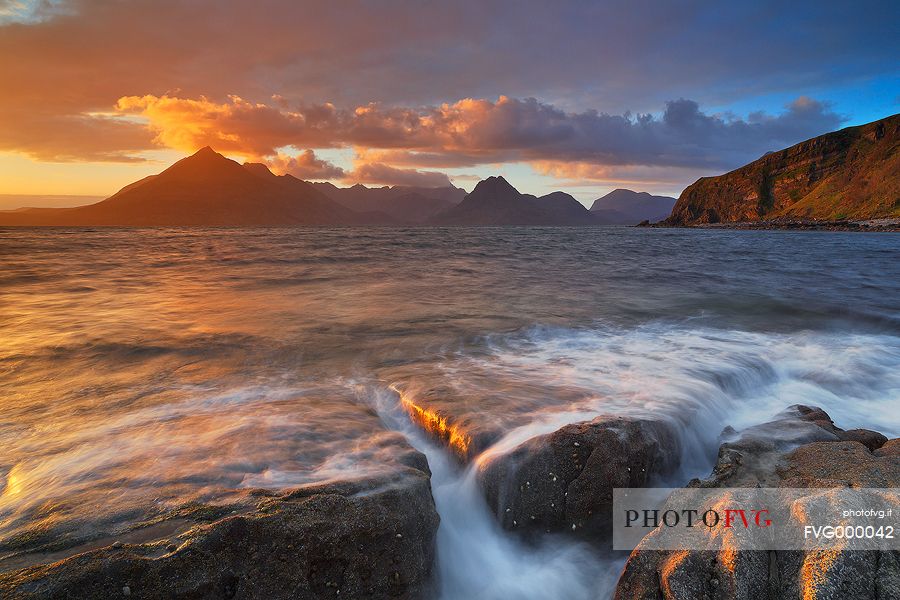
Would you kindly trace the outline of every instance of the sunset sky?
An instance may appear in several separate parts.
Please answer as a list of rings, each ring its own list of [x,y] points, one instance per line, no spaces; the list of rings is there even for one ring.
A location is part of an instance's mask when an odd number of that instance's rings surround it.
[[[250,2],[146,0],[124,1],[0,0],[0,194],[107,195],[207,144],[234,159],[265,162],[276,172],[338,183],[441,185],[450,182],[469,189],[484,176],[502,173],[523,191],[539,194],[562,188],[586,203],[618,186],[673,195],[698,177],[727,171],[771,151],[847,125],[859,124],[900,112],[900,6],[895,2],[521,2],[260,1]]]

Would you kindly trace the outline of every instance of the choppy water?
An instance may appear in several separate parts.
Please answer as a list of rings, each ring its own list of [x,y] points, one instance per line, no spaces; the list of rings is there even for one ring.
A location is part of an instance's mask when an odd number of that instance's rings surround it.
[[[609,566],[560,541],[548,541],[548,548],[524,548],[494,528],[467,472],[395,415],[397,391],[453,416],[486,439],[487,452],[500,452],[535,434],[602,412],[666,414],[682,426],[686,443],[685,478],[709,468],[720,428],[764,421],[785,406],[799,402],[823,406],[841,426],[874,428],[894,437],[900,433],[900,235],[797,232],[654,230],[622,228],[386,229],[320,230],[0,230],[0,558],[41,543],[95,537],[198,500],[215,501],[242,487],[287,486],[389,470],[404,438],[429,454],[442,521],[439,549],[444,597],[546,597],[546,584],[573,598],[610,583]],[[465,571],[473,559],[483,566],[480,580]],[[545,576],[523,580],[522,569]]]

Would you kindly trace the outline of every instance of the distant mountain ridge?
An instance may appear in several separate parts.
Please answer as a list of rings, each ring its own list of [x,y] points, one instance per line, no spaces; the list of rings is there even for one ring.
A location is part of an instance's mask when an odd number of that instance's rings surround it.
[[[501,176],[490,177],[478,183],[471,193],[455,187],[428,188],[399,186],[374,188],[358,185],[348,188],[339,188],[329,183],[308,183],[290,175],[275,175],[262,163],[240,164],[206,147],[172,165],[160,173],[129,184],[107,199],[88,205],[66,208],[27,208],[0,212],[0,225],[29,226],[97,226],[142,227],[167,226],[236,227],[380,225],[531,226],[581,226],[609,223],[608,215],[602,211],[592,212],[570,195],[559,190],[540,197],[521,193]],[[605,203],[620,208],[623,224],[635,224],[641,220],[626,211],[642,209],[645,195],[621,190],[639,199],[634,202],[625,197]]]
[[[669,216],[677,199],[666,196],[657,196],[644,192],[638,192],[619,188],[594,201],[590,210],[602,224],[613,225],[634,225],[645,220],[653,222],[659,221]]]
[[[473,190],[457,205],[437,215],[430,220],[429,224],[448,226],[498,226],[511,225],[534,226],[557,226],[596,225],[597,221],[587,208],[570,195],[563,192],[556,192],[540,197],[520,193],[501,176],[493,176],[479,182]]]
[[[780,151],[768,153],[759,159],[721,176],[701,178],[683,191],[665,225],[687,225],[774,220],[785,218],[829,220],[900,217],[900,113],[865,125],[847,128],[810,139]]]
[[[359,212],[369,212],[378,211],[390,216],[395,223],[417,224],[424,222],[440,212],[447,210],[462,201],[466,194],[465,190],[451,186],[435,188],[428,188],[408,186],[389,186],[370,188],[360,184],[347,188],[340,188],[330,183],[311,183],[315,188],[329,198],[350,209]]]

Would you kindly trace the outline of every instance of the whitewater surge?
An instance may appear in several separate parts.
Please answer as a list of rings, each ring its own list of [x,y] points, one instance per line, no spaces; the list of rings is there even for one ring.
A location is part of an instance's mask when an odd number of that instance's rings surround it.
[[[410,422],[394,390],[380,388],[368,392],[387,428],[402,432],[413,446],[427,457],[432,474],[432,491],[441,521],[437,536],[437,582],[442,600],[465,600],[473,598],[538,600],[550,598],[586,599],[611,594],[625,558],[603,558],[586,544],[559,537],[548,537],[536,545],[527,544],[501,528],[489,510],[475,478],[477,465],[461,466],[446,449],[436,444]]]
[[[538,330],[508,344],[494,344],[494,360],[489,360],[491,370],[578,387],[595,394],[591,408],[612,414],[661,415],[692,422],[701,421],[696,430],[718,423],[741,428],[763,421],[792,403],[820,405],[839,422],[881,431],[894,436],[900,433],[900,411],[883,410],[900,404],[900,339],[899,335],[805,330],[793,333],[758,332],[716,328],[690,322],[676,324],[656,322],[632,329]]]
[[[375,391],[377,410],[388,428],[402,432],[415,447],[426,454],[433,473],[433,492],[442,521],[438,535],[439,582],[442,600],[472,598],[583,598],[610,596],[624,559],[599,556],[597,549],[565,538],[547,536],[538,546],[529,545],[499,527],[475,481],[478,464],[492,456],[509,452],[527,439],[603,414],[668,418],[680,430],[683,451],[680,472],[656,483],[675,486],[708,474],[721,441],[720,432],[729,425],[739,429],[766,421],[791,404],[822,406],[844,428],[867,427],[895,437],[900,429],[900,415],[889,407],[900,406],[900,338],[892,335],[803,332],[791,335],[716,329],[658,322],[628,330],[605,327],[590,330],[538,329],[523,335],[491,340],[488,354],[458,357],[444,366],[450,374],[490,371],[495,387],[503,388],[507,380],[580,389],[584,398],[581,402],[521,412],[516,425],[462,467],[454,454],[413,424],[394,389]],[[479,411],[468,402],[459,411]],[[466,378],[456,378],[456,387],[465,387]],[[492,418],[488,412],[468,421]],[[452,406],[443,405],[444,414],[452,414]]]
[[[668,418],[682,430],[686,470],[700,473],[711,464],[706,457],[718,447],[720,431],[727,425],[739,429],[765,421],[793,403],[822,406],[841,425],[869,428],[895,437],[900,431],[900,411],[886,409],[900,405],[900,336],[890,333],[857,333],[807,330],[794,333],[763,332],[716,328],[692,321],[674,323],[658,321],[630,329],[605,326],[593,328],[537,328],[520,335],[490,338],[488,352],[473,356],[458,356],[443,363],[444,372],[457,398],[480,397],[489,389],[531,389],[548,395],[536,407],[532,401],[511,396],[499,410],[467,402],[438,404],[442,410],[462,418],[472,411],[480,422],[499,419],[505,426],[502,438],[492,444],[489,452],[507,452],[527,439],[600,414]],[[559,397],[570,399],[562,405],[555,401]]]

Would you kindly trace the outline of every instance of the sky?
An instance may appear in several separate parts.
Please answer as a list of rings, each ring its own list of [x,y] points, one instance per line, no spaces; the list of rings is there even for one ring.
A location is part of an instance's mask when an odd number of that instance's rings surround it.
[[[344,185],[457,185],[470,190],[480,178],[501,173],[521,191],[541,195],[560,188],[586,203],[618,187],[676,196],[696,178],[729,171],[766,153],[842,127],[864,123],[900,112],[900,5],[896,2],[641,2],[493,0],[442,2],[263,0],[252,2],[153,0],[0,0],[0,208],[12,208],[22,195],[71,195],[104,196],[207,145],[236,160],[267,163],[274,172]]]

